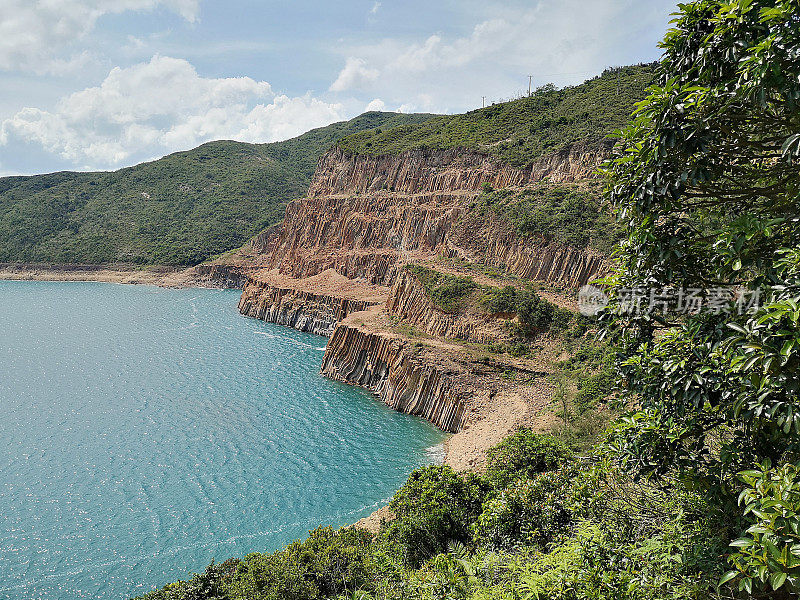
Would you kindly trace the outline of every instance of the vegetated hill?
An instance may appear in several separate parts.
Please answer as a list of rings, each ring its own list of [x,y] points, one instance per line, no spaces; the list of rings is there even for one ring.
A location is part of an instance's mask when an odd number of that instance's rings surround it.
[[[154,161],[112,172],[63,172],[26,177],[19,176],[0,178],[0,262],[109,263],[192,265],[244,243],[250,237],[282,218],[285,203],[305,193],[319,157],[342,137],[365,129],[420,123],[434,115],[367,112],[351,120],[316,129],[289,140],[266,144],[252,144],[229,141],[209,142],[189,151],[175,153]]]
[[[608,69],[601,75],[579,85],[557,89],[551,85],[542,87],[530,96],[457,115],[438,116],[420,124],[408,124],[357,133],[338,141],[338,146],[350,154],[386,155],[416,148],[440,149],[461,148],[471,149],[494,156],[506,163],[520,167],[529,165],[535,158],[577,142],[597,143],[627,123],[636,102],[642,100],[654,77],[654,63]]]

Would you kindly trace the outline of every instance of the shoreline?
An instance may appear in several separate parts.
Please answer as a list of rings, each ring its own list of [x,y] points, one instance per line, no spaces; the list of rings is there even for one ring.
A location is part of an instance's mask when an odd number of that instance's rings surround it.
[[[141,267],[122,265],[41,264],[31,263],[0,263],[0,280],[11,281],[89,282],[96,282],[139,285],[154,285],[171,288],[192,287],[213,287],[204,285],[192,267],[169,267],[165,266]]]

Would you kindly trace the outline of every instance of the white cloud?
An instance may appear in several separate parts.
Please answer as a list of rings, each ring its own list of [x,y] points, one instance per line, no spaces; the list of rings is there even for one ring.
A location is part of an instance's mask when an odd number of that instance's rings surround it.
[[[559,85],[575,84],[601,72],[606,66],[632,63],[630,47],[642,39],[652,46],[651,57],[658,56],[653,42],[662,36],[668,18],[675,5],[674,0],[654,0],[645,4],[638,0],[542,0],[525,5],[509,2],[491,2],[481,5],[481,12],[491,18],[476,19],[477,24],[464,34],[456,35],[433,31],[416,41],[390,37],[376,44],[344,46],[342,52],[348,59],[329,91],[380,95],[386,102],[425,110],[444,111],[461,110],[480,106],[482,95],[489,101],[505,99],[527,89],[528,74],[534,74],[534,85],[553,82]],[[477,5],[473,3],[465,6],[464,12]]]
[[[269,83],[245,77],[229,78],[202,78],[186,60],[156,56],[149,61],[126,68],[114,68],[100,85],[76,92],[61,99],[53,112],[26,107],[0,124],[0,145],[8,145],[16,141],[36,142],[47,150],[86,168],[104,168],[117,166],[133,158],[150,158],[171,151],[188,148],[212,139],[233,139],[252,142],[265,142],[288,138],[310,129],[341,119],[341,105],[326,103],[307,95],[293,98],[274,94]]]
[[[367,104],[365,108],[364,107],[364,112],[377,111],[385,111],[386,105],[384,101],[379,98],[375,98]]]
[[[371,9],[370,10],[370,14],[375,15],[379,10],[381,6],[381,2],[379,1],[375,1]]]
[[[71,44],[87,35],[93,30],[98,19],[107,14],[117,14],[129,11],[145,11],[162,7],[175,13],[190,22],[196,21],[199,13],[199,0],[0,0],[0,70],[13,71],[29,71],[39,73],[57,73],[70,66],[76,67],[72,58],[55,58],[67,52]]]
[[[377,79],[380,73],[377,69],[367,67],[367,63],[365,59],[352,57],[347,59],[345,66],[341,71],[336,79],[331,85],[329,90],[335,92],[361,88],[373,81]]]

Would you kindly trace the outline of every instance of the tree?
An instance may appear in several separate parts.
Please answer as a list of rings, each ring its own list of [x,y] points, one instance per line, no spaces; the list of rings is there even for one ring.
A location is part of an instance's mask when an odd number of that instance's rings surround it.
[[[736,474],[768,460],[776,466],[800,462],[800,167],[800,7],[795,0],[700,0],[682,5],[665,38],[657,81],[637,108],[634,120],[621,134],[617,155],[608,165],[611,198],[626,229],[616,272],[607,280],[612,289],[612,301],[603,317],[605,331],[619,346],[618,371],[630,410],[608,441],[619,461],[638,475],[657,481],[669,476],[702,488],[723,502],[733,503],[744,485]],[[782,576],[769,581],[773,586],[787,582]],[[753,580],[742,578],[740,585],[754,585]]]

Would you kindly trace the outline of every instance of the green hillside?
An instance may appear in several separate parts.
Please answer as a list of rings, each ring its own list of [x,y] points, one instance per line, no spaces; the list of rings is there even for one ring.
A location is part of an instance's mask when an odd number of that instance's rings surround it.
[[[0,177],[0,262],[111,263],[191,265],[244,243],[249,237],[282,218],[284,203],[305,193],[319,157],[340,138],[365,129],[420,123],[433,115],[369,112],[347,121],[316,129],[292,139],[268,144],[251,144],[229,141],[215,141],[150,162],[112,172],[86,173],[64,172],[28,177]]]
[[[597,143],[627,123],[636,102],[644,98],[645,90],[654,79],[654,65],[648,64],[609,69],[602,74],[579,85],[559,89],[545,85],[529,97],[494,105],[462,114],[441,116],[428,120],[423,125],[409,124],[357,133],[341,140],[338,145],[347,153],[373,155],[394,154],[414,148],[448,149],[465,148],[487,153],[515,166],[526,166],[537,157],[576,142]]]

